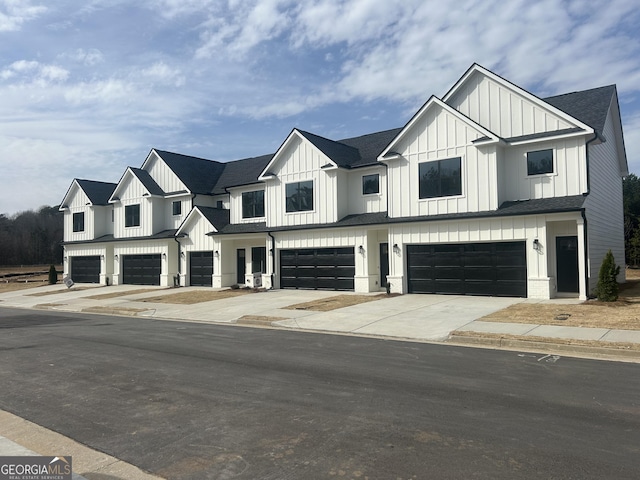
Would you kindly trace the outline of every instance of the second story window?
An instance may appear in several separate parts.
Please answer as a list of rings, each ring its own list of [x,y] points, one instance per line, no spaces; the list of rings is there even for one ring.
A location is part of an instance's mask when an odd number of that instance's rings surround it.
[[[362,191],[363,195],[374,194],[379,193],[379,174],[373,174],[369,175],[364,175],[362,178]]]
[[[73,232],[83,232],[84,230],[84,212],[81,212],[77,213],[73,213]]]
[[[140,204],[130,205],[125,206],[125,227],[129,227],[140,226]]]
[[[264,193],[263,189],[258,191],[244,192],[242,194],[242,218],[250,218],[263,217],[265,216],[264,199]]]
[[[297,182],[286,184],[285,190],[286,198],[286,212],[290,212],[309,211],[313,210],[313,180],[308,180],[310,181]]]
[[[172,204],[172,213],[174,216],[181,215],[181,201],[173,201]]]
[[[543,150],[527,152],[527,176],[553,173],[553,149],[546,149],[548,150]]]
[[[458,195],[462,195],[461,157],[452,158],[436,161],[425,162],[419,164],[419,198],[423,199]]]

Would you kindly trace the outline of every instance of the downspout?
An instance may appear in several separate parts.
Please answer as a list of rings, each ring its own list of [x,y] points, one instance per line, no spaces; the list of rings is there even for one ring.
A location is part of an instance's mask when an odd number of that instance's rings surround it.
[[[275,259],[275,239],[270,231],[267,231],[267,233],[271,239],[272,243],[271,241],[272,249],[271,247],[270,252],[272,259],[272,263],[271,284],[271,289],[274,289],[274,281]]]
[[[177,277],[174,278],[174,287],[179,287],[181,282],[180,283],[181,267],[181,244],[177,236],[174,236],[174,239],[178,245],[178,253],[177,257],[178,261],[177,270]]]
[[[583,240],[584,246],[585,288],[586,290],[585,295],[588,299],[590,295],[589,288],[589,265],[588,261],[589,257],[587,220],[585,207],[581,209],[581,214],[583,221]],[[587,185],[587,189],[583,196],[587,197],[590,193],[590,161],[589,148],[590,144],[600,137],[597,132],[594,132],[594,136],[585,143],[586,151],[586,163]]]

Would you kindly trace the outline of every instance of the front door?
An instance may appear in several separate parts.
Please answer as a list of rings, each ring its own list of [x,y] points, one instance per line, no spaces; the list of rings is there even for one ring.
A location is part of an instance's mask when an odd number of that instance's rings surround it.
[[[389,247],[388,243],[380,243],[380,277],[381,275],[380,283],[381,287],[386,288],[387,284],[387,277],[389,273]]]
[[[578,261],[578,240],[577,236],[565,236],[556,238],[557,291],[565,293],[579,293]]]
[[[246,253],[245,249],[237,249],[237,282],[240,286],[245,284],[246,264]]]

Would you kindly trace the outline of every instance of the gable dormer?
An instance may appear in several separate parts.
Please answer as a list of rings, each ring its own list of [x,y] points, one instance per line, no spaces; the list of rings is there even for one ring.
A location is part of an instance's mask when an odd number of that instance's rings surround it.
[[[474,64],[468,70],[443,98],[443,101],[466,116],[507,141],[516,141],[521,137],[528,137],[552,132],[560,136],[580,136],[593,130],[584,123],[479,65]]]
[[[497,208],[497,151],[501,141],[496,135],[437,98],[432,96],[381,153],[378,159],[388,165],[389,197],[389,217],[401,217],[485,211]]]
[[[64,242],[92,240],[103,235],[113,233],[111,218],[112,206],[107,202],[117,184],[81,179],[74,179],[61,204],[59,210],[64,212]]]

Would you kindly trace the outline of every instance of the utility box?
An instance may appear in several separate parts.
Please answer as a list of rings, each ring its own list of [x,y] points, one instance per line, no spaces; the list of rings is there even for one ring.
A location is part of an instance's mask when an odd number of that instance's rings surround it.
[[[262,286],[262,273],[258,272],[259,273],[254,273],[247,275],[246,274],[245,282],[246,286],[250,288],[261,288]]]

